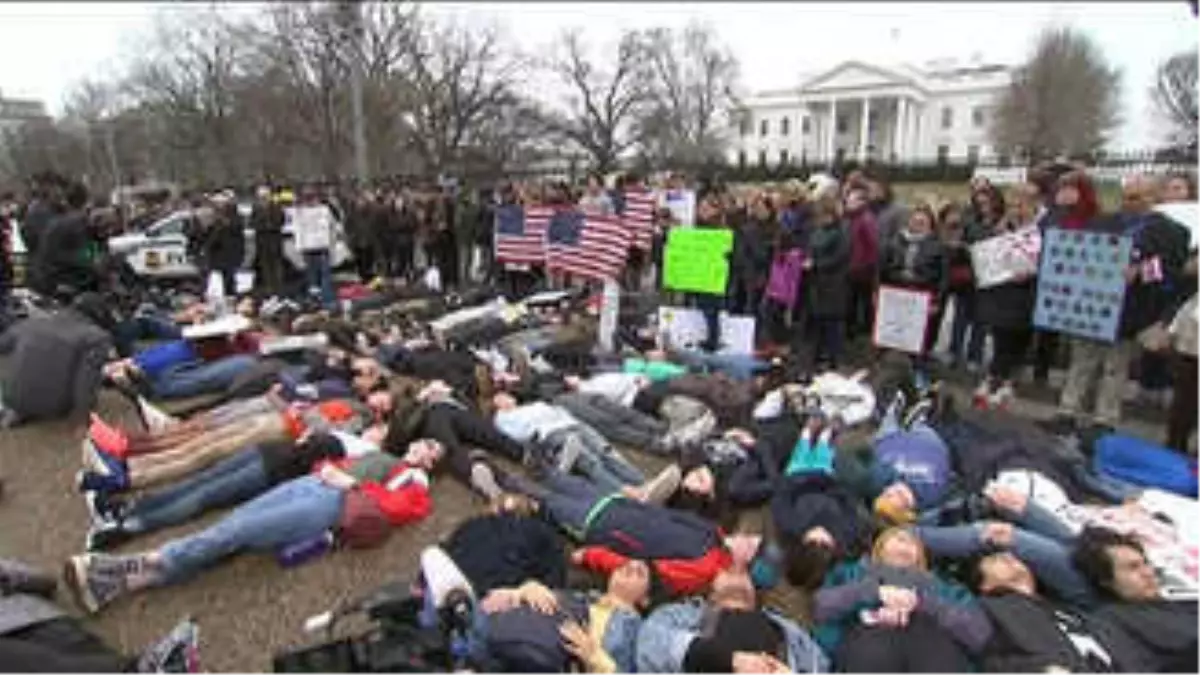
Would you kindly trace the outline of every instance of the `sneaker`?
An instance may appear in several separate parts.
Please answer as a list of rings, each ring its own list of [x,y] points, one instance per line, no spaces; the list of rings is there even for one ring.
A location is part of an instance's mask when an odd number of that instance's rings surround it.
[[[110,476],[85,470],[79,471],[76,475],[76,485],[78,490],[82,492],[90,491],[115,492],[122,492],[129,489],[128,472],[122,466],[116,468]]]
[[[97,554],[84,554],[71,557],[64,566],[64,580],[75,596],[80,605],[90,613],[95,613],[124,593],[128,588],[127,577],[135,567],[140,569],[141,563],[140,558],[130,558]]]
[[[145,428],[152,433],[160,433],[179,424],[179,420],[163,411],[149,402],[145,397],[139,396],[137,401],[138,405],[138,412]]]
[[[198,625],[189,617],[184,619],[178,624],[164,637],[144,650],[139,656],[136,663],[136,673],[200,673],[199,655]]]
[[[972,407],[983,411],[989,407],[991,398],[993,394],[990,387],[990,384],[986,379],[977,386],[972,395]]]
[[[677,491],[682,479],[682,472],[679,464],[671,463],[652,479],[640,486],[640,490],[644,497],[646,502],[662,505]]]
[[[1015,391],[1011,384],[1004,384],[990,397],[989,402],[990,406],[994,408],[1003,410],[1008,408],[1015,399]]]
[[[90,552],[105,551],[120,545],[132,539],[134,535],[123,527],[121,523],[111,520],[102,520],[90,526],[85,538],[85,549]]]

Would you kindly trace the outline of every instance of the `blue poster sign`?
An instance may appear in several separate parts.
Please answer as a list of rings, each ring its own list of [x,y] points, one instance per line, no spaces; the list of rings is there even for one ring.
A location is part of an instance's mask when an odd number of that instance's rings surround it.
[[[1131,261],[1132,239],[1122,235],[1049,228],[1044,235],[1039,268],[1034,323],[1036,327],[1103,342],[1116,342],[1126,289],[1124,271]]]

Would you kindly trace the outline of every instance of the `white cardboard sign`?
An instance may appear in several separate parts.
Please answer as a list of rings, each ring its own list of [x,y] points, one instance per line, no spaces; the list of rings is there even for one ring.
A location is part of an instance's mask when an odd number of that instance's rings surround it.
[[[658,315],[658,329],[675,347],[687,347],[697,345],[707,338],[707,325],[701,312],[694,308],[660,307]],[[752,354],[754,350],[755,320],[754,316],[734,316],[722,311],[719,316],[720,338],[721,346],[717,353],[730,354]]]
[[[931,308],[932,298],[930,292],[913,290],[884,285],[878,288],[874,333],[874,341],[877,346],[915,354],[922,353]]]

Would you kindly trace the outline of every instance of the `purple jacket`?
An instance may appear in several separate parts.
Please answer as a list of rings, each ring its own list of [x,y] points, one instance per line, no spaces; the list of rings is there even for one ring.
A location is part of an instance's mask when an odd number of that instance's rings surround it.
[[[789,310],[794,307],[799,291],[803,270],[804,253],[802,249],[798,248],[776,254],[772,263],[770,274],[766,290],[766,297],[783,305]]]
[[[879,257],[879,248],[878,227],[875,215],[869,209],[865,208],[850,217],[848,224],[848,232],[851,245],[851,251],[849,275],[852,280],[863,280],[874,277],[877,273]]]

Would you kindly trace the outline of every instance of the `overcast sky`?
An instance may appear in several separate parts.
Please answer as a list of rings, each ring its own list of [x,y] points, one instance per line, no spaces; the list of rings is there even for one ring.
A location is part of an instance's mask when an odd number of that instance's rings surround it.
[[[1123,69],[1123,126],[1114,140],[1117,148],[1143,148],[1158,143],[1160,127],[1148,97],[1157,63],[1174,53],[1198,46],[1198,26],[1186,0],[1158,2],[986,3],[805,3],[581,3],[577,2],[483,3],[425,3],[428,13],[468,23],[497,21],[514,41],[532,52],[562,29],[582,26],[593,43],[611,43],[623,28],[658,26],[681,27],[694,20],[711,24],[741,62],[744,85],[751,90],[795,86],[803,74],[812,74],[851,58],[887,65],[902,62],[917,64],[942,56],[968,59],[977,53],[984,61],[1014,64],[1022,60],[1039,28],[1051,24],[1074,26],[1094,37],[1111,63]],[[203,3],[0,3],[0,90],[4,95],[40,98],[56,113],[64,93],[81,77],[116,72],[138,42],[134,37],[148,29],[156,11],[187,12],[205,8]],[[254,12],[252,3],[222,5],[228,12]]]

